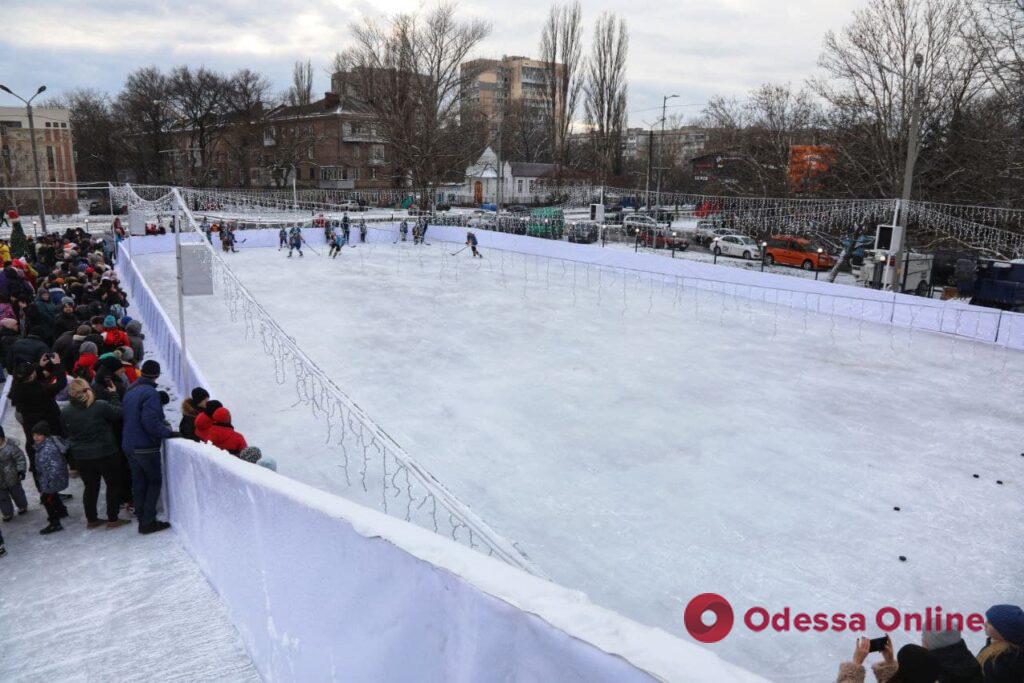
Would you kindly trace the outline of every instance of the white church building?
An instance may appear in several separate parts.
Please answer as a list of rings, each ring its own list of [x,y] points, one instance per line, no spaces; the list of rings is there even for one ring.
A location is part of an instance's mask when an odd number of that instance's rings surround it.
[[[557,164],[503,161],[501,177],[503,185],[501,194],[502,204],[533,203],[544,200],[546,192],[540,188],[540,180],[553,176],[557,168]],[[466,169],[464,182],[461,188],[460,194],[470,198],[474,204],[493,203],[497,201],[499,176],[497,154],[488,146],[478,160]]]

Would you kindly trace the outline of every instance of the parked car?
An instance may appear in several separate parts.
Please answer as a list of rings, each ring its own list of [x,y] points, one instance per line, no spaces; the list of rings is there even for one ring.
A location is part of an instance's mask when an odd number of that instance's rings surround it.
[[[971,304],[991,307],[1009,311],[1024,312],[1024,263],[986,260],[980,263],[974,288]]]
[[[815,243],[803,237],[784,235],[777,235],[771,237],[765,250],[765,263],[794,266],[809,270],[819,270],[831,268],[835,265],[835,258],[826,252]]]
[[[529,215],[530,209],[524,205],[516,204],[507,207],[505,211],[509,214],[519,216]]]
[[[658,249],[662,248],[682,251],[689,247],[689,243],[678,231],[674,231],[669,228],[661,227],[643,227],[639,233],[639,241],[643,246]]]
[[[656,229],[658,226],[655,220],[648,216],[633,214],[624,216],[622,223],[625,234],[632,236],[636,235],[640,230],[647,229]]]
[[[432,212],[428,209],[421,209],[416,206],[408,206],[408,216],[415,217],[426,216],[428,217],[432,215]]]
[[[709,245],[715,237],[723,236],[729,234],[733,234],[732,230],[724,228],[721,221],[715,218],[702,218],[697,221],[696,227],[693,232],[697,241],[705,245]]]
[[[466,221],[466,225],[469,227],[492,229],[495,224],[495,214],[489,211],[479,210],[474,210],[469,216]]]
[[[756,241],[746,235],[736,234],[728,234],[714,238],[712,245],[712,252],[717,255],[722,255],[740,257],[749,260],[760,258],[760,247]]]
[[[89,215],[105,215],[110,214],[110,209],[109,202],[103,201],[91,201],[88,208]]]
[[[582,243],[587,244],[596,242],[599,238],[599,228],[594,222],[586,221],[572,223],[568,228],[567,233],[567,241],[575,243]]]
[[[365,205],[360,204],[357,200],[347,200],[339,203],[337,206],[339,211],[354,212],[365,211]]]

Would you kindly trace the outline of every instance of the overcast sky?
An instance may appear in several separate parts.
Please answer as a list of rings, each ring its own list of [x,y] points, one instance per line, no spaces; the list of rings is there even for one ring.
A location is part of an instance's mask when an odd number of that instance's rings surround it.
[[[327,68],[334,53],[347,45],[347,27],[362,16],[413,10],[424,4],[402,0],[263,0],[89,0],[2,0],[3,30],[0,34],[0,82],[25,96],[43,82],[54,95],[79,86],[116,93],[129,70],[153,64],[166,68],[183,63],[229,71],[245,66],[267,73],[277,90],[286,90],[293,60],[311,58],[317,71],[315,85],[318,94],[329,86]],[[842,27],[866,0],[692,0],[688,2],[637,0],[586,1],[583,5],[587,45],[594,20],[605,9],[626,17],[631,35],[629,67],[630,125],[641,126],[658,118],[662,95],[681,95],[674,112],[693,116],[714,95],[740,95],[764,81],[799,83],[816,72],[816,61],[825,31]],[[458,4],[463,13],[492,21],[493,33],[479,48],[479,56],[538,55],[539,30],[550,2],[546,0],[464,0]],[[0,104],[18,103],[0,92]]]

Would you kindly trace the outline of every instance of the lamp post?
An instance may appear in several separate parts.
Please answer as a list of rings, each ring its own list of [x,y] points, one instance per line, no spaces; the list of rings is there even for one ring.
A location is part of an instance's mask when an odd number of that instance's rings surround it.
[[[664,143],[666,116],[667,102],[669,99],[678,98],[678,94],[663,96],[663,110],[661,120],[661,136],[659,142],[659,163],[656,192],[656,200],[654,209],[655,215],[655,220],[657,223],[657,212],[660,205],[660,199],[661,183],[664,166]]]
[[[823,252],[823,248],[819,247],[817,250],[817,261],[815,269],[815,279],[817,282],[819,275],[821,264],[821,259]]]
[[[913,76],[912,107],[908,135],[907,153],[904,170],[903,188],[898,221],[899,229],[894,231],[891,248],[893,253],[893,259],[891,288],[894,292],[900,289],[903,254],[908,217],[909,204],[911,197],[914,169],[918,154],[918,131],[920,119],[920,79],[921,69],[924,59],[922,54],[918,53],[914,55],[913,66]]]
[[[33,113],[31,103],[37,96],[46,90],[46,86],[41,84],[33,96],[26,100],[12,91],[5,85],[0,84],[0,89],[22,101],[26,105],[28,118],[35,180],[38,194],[39,209],[39,216],[41,223],[43,234],[47,232],[45,212],[45,201],[39,171],[37,149],[35,135]]]
[[[766,249],[768,245],[767,241],[763,241],[761,244],[761,269],[760,267],[761,272],[764,272],[765,263],[766,255]]]

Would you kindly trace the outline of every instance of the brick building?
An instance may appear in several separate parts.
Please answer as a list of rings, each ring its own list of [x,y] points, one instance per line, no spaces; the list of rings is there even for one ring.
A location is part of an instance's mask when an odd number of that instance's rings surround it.
[[[62,213],[77,211],[77,196],[73,186],[76,182],[74,142],[68,109],[36,107],[33,111],[40,183],[44,185],[69,185],[67,189],[46,190],[47,212]],[[36,186],[28,117],[25,107],[0,107],[0,178],[5,187],[31,188]],[[31,191],[8,191],[1,201],[6,204],[15,203],[22,213],[38,211],[36,193]]]

